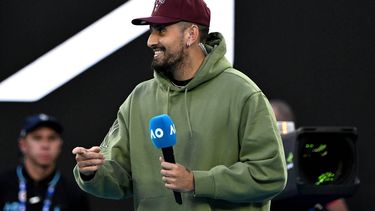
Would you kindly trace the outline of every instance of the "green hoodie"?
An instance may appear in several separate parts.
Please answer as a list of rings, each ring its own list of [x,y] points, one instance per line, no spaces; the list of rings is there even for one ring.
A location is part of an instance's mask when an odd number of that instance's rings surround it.
[[[89,182],[81,179],[77,166],[74,170],[76,181],[83,190],[100,197],[118,199],[134,196],[134,208],[138,210],[167,211],[183,210],[192,211],[221,210],[269,210],[271,198],[283,190],[286,182],[286,169],[283,149],[275,118],[267,99],[258,87],[246,76],[233,68],[224,56],[226,51],[225,42],[221,34],[210,33],[206,46],[208,54],[194,78],[185,87],[178,87],[156,73],[154,78],[138,85],[119,108],[117,118],[100,147],[106,159],[104,164]],[[174,148],[176,162],[182,164],[194,173],[195,193],[182,193],[183,205],[175,203],[173,192],[165,187],[161,179],[159,158],[162,150],[154,148],[150,138],[149,121],[152,117],[166,113],[174,120],[177,133],[177,142]]]

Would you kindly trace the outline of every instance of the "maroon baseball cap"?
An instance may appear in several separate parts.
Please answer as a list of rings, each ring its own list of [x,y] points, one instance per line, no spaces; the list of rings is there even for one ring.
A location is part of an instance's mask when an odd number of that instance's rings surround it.
[[[168,24],[175,23],[180,21],[184,21],[198,24],[210,27],[210,10],[206,4],[203,0],[155,0],[154,8],[150,17],[137,18],[132,20],[132,24],[137,25],[162,24]]]

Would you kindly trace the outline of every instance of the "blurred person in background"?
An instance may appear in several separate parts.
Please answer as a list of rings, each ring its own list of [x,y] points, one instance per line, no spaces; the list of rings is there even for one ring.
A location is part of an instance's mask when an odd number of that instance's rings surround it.
[[[25,120],[18,140],[18,144],[22,157],[21,161],[15,169],[5,172],[0,175],[0,209],[4,211],[66,211],[90,211],[87,195],[72,181],[63,176],[57,166],[57,160],[60,154],[63,143],[62,137],[63,127],[54,117],[43,114],[35,114],[37,115],[28,116]]]

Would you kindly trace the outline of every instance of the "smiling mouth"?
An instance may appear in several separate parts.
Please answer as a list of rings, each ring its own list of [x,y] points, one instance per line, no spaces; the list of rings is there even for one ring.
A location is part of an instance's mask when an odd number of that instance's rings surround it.
[[[164,54],[166,49],[164,47],[155,45],[151,47],[153,48],[152,49],[154,53],[154,59],[158,58],[159,57],[163,54]]]
[[[163,55],[165,51],[165,49],[161,48],[155,48],[154,50],[153,48],[154,54],[154,59],[155,59]]]
[[[156,58],[162,55],[164,52],[163,50],[155,50],[154,53],[154,58]]]

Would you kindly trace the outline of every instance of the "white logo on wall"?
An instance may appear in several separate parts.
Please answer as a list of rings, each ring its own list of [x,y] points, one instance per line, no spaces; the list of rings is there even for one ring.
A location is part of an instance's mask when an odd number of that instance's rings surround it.
[[[152,9],[154,0],[130,0],[103,17],[53,49],[43,55],[33,62],[23,68],[0,83],[0,102],[33,102],[41,99],[88,69],[120,48],[126,45],[139,36],[148,31],[148,26],[133,26],[130,21],[137,17],[147,17]],[[234,0],[222,0],[219,5],[216,0],[206,0],[207,5],[211,10],[211,21],[210,31],[218,31],[224,34],[227,46],[227,50],[226,57],[233,62],[234,58]],[[157,0],[163,4],[165,0]]]

